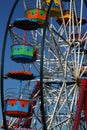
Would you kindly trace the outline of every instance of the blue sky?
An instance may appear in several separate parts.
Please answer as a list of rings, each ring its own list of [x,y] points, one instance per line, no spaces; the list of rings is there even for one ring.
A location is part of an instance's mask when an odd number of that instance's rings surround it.
[[[1,40],[0,48],[1,48],[3,40],[4,32],[6,27],[7,21],[10,11],[11,8],[14,1],[15,0],[1,0],[0,7],[0,42]],[[0,52],[1,52],[1,51],[0,50]]]
[[[0,47],[2,51],[2,45],[5,31],[6,26],[9,13],[12,5],[14,1],[15,0],[1,0],[0,7],[0,42],[1,40]],[[1,115],[0,113],[0,126],[2,121]],[[0,61],[1,59],[1,50],[0,52]]]
[[[1,0],[0,7],[0,42],[1,40],[0,46],[1,50],[0,52],[0,56],[1,56],[2,46],[4,39],[5,31],[9,15],[13,5],[15,1],[16,0]],[[10,57],[10,50],[11,40],[9,36],[9,32],[8,34],[6,44],[6,50],[5,55],[6,53],[5,60],[5,72],[7,72],[11,69],[9,68],[15,67],[16,63],[12,62],[10,59],[10,58],[8,59],[7,57]],[[19,0],[17,5],[15,9],[11,20],[12,20],[13,23],[16,18],[20,18],[23,17],[24,13],[23,15],[24,11],[23,13],[23,5],[21,1],[23,0]],[[12,80],[8,80],[9,84],[9,85],[5,83],[3,84],[7,85],[5,87],[11,86],[10,87],[19,86],[20,83],[17,82],[17,83],[15,82],[15,85],[13,86],[13,82]],[[1,116],[2,117],[0,113],[0,126],[1,124],[2,120]],[[19,68],[18,65],[17,67]],[[1,61],[1,57],[0,58]],[[16,84],[19,83],[18,84],[18,85]]]
[[[15,1],[16,0],[1,0],[0,7],[0,47],[2,51],[2,47],[4,36],[5,31],[8,18],[10,12],[13,4]],[[18,3],[19,9],[20,10],[15,10],[15,11],[12,18],[13,22],[15,19],[15,18],[19,16],[20,17],[22,17],[21,13],[22,15],[21,10],[22,6],[20,2]],[[11,42],[8,36],[7,41],[7,45],[10,46],[11,44]],[[84,13],[87,19],[87,11],[85,7]],[[9,67],[9,62],[7,60],[8,64],[6,69],[8,70],[10,66],[11,67],[10,65]],[[0,117],[0,126],[1,124],[1,115]],[[0,52],[0,57],[1,55],[1,50]],[[19,6],[20,3],[21,6]],[[86,15],[85,13],[86,11]],[[12,65],[14,65],[13,63]]]
[[[0,44],[0,48],[1,48],[4,36],[4,33],[5,31],[8,18],[10,12],[14,2],[16,1],[14,0],[1,0],[0,7],[0,39],[1,43]],[[21,7],[22,6],[19,6],[19,10],[18,12],[15,8],[16,13],[15,11],[13,16],[14,18],[12,19],[16,19],[15,18],[19,13],[20,15]],[[20,2],[17,3],[20,4]],[[1,52],[1,51],[0,50],[0,52]]]
[[[0,6],[0,39],[1,43],[0,41],[0,47],[2,51],[2,46],[4,38],[6,26],[9,15],[14,2],[16,1],[14,0],[1,0],[0,3],[1,1]],[[7,43],[6,44],[10,45],[10,44],[11,40],[10,42],[8,37],[7,39]],[[1,115],[0,113],[0,126],[2,121]],[[1,59],[1,51],[0,52],[0,61]],[[8,62],[8,65],[7,65],[9,69],[9,60]],[[15,18],[15,13],[14,16]],[[17,14],[19,14],[18,12]],[[19,10],[19,12],[20,12],[20,11]]]
[[[1,43],[0,44],[0,49],[2,46],[3,38],[5,29],[7,22],[8,17],[13,4],[15,1],[16,0],[1,0],[0,7],[0,39]],[[17,9],[15,14],[14,12],[14,18],[15,20],[16,15],[20,14],[21,8],[21,6],[19,6],[19,10],[17,13]],[[85,12],[87,12],[85,8],[84,11]],[[87,13],[85,13],[85,14],[87,18]],[[20,4],[20,3],[21,2],[17,3]],[[1,50],[0,53],[1,55]],[[79,4],[78,3],[78,5],[79,5]]]

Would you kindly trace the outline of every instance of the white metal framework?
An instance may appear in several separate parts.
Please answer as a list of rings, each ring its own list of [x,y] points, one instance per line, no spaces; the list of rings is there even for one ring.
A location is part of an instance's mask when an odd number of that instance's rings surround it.
[[[49,17],[48,25],[47,25],[45,41],[44,45],[43,70],[43,94],[44,102],[45,118],[47,129],[48,130],[71,130],[76,110],[77,102],[79,94],[81,79],[86,78],[87,60],[87,52],[86,48],[87,40],[87,20],[84,20],[87,18],[87,14],[84,12],[87,10],[86,8],[83,0],[59,0],[60,12],[61,15],[57,17]],[[28,82],[23,81],[21,82],[11,79],[5,79],[5,85],[7,88],[5,91],[5,98],[7,99],[9,94],[12,97],[18,98],[23,99],[30,99],[30,101],[34,100],[35,101],[35,105],[33,107],[33,112],[31,116],[31,121],[29,125],[29,128],[37,130],[42,130],[43,122],[42,123],[41,112],[41,102],[40,95],[37,93],[40,93],[40,88],[36,92],[33,97],[31,96],[34,89],[36,83],[40,81],[40,73],[41,49],[43,33],[43,28],[39,28],[35,30],[23,31],[25,30],[11,28],[10,33],[10,37],[16,37],[14,38],[16,42],[23,42],[24,40],[24,35],[26,35],[26,42],[31,44],[35,46],[38,50],[38,57],[36,61],[32,63],[24,64],[15,63],[15,62],[8,60],[9,56],[8,53],[11,50],[7,48],[6,53],[6,62],[5,73],[10,70],[7,66],[7,65],[11,66],[11,70],[19,70],[30,71],[36,76],[35,79],[27,81]],[[32,8],[33,2],[35,7],[37,8],[41,8],[41,5],[42,1],[40,0],[36,0],[32,2],[32,0],[23,0],[24,9],[20,12],[22,12],[28,8]],[[20,129],[25,120],[26,119],[22,118],[20,123],[19,122],[19,118],[6,117],[8,121],[8,128],[13,128],[18,122],[19,124]],[[86,128],[84,110],[82,111],[81,120],[79,126],[79,130]],[[20,97],[18,92],[19,91],[19,87],[17,87],[21,85],[21,90]],[[68,13],[64,14],[64,11],[67,7]],[[64,6],[64,8],[62,8],[62,3]],[[21,5],[21,1],[20,0],[19,4]],[[66,4],[66,8],[65,7]]]

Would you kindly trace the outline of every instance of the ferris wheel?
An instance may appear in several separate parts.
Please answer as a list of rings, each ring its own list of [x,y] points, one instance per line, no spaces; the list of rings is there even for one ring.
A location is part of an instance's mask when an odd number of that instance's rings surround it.
[[[19,1],[15,10],[12,14],[12,18],[9,24],[8,31],[9,32],[8,37],[10,44],[8,42],[5,51],[5,61],[4,65],[2,63],[2,67],[4,66],[4,75],[1,74],[1,80],[3,77],[4,86],[2,82],[4,90],[3,94],[4,96],[4,103],[2,109],[4,117],[6,121],[5,124],[7,129],[18,130],[46,130],[82,130],[87,128],[87,89],[86,91],[87,83],[87,22],[87,15],[85,12],[87,9],[84,1],[82,0],[65,0],[29,0],[22,0],[24,1]]]

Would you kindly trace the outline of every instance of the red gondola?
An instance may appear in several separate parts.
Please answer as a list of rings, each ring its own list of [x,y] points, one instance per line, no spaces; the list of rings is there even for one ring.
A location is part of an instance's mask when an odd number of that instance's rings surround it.
[[[14,117],[28,117],[29,113],[28,109],[29,105],[29,100],[17,99],[8,99],[6,100],[5,101],[5,110],[4,111],[5,115],[11,116]]]
[[[14,21],[14,23],[9,25],[10,28],[14,27],[25,30],[35,30],[39,28],[43,27],[43,25],[46,19],[46,11],[42,9],[38,9],[36,8],[34,9],[28,9],[25,13],[25,18],[19,18]]]
[[[11,79],[24,80],[31,80],[35,78],[35,76],[31,73],[33,72],[21,71],[10,71],[12,72],[8,72],[6,75],[6,77],[13,78]]]

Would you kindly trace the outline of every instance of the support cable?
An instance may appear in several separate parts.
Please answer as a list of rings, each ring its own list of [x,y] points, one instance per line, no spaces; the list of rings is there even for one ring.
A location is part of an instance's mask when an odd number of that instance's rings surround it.
[[[86,6],[87,8],[87,0],[84,0]]]

